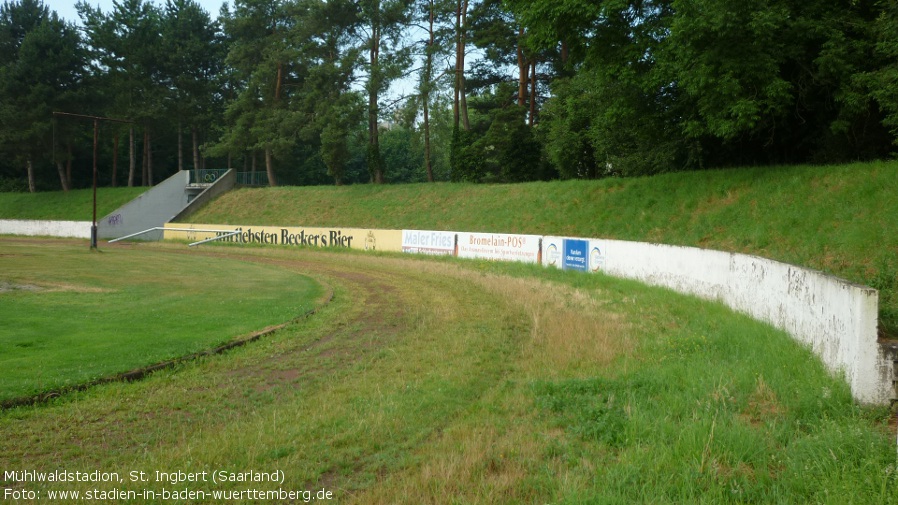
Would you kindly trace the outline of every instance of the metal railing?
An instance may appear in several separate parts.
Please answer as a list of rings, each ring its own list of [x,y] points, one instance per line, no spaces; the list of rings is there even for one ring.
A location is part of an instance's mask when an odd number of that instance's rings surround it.
[[[195,169],[190,171],[189,185],[199,185],[212,184],[216,181],[228,171],[228,169]],[[236,172],[236,184],[244,186],[269,186],[268,174],[264,171],[255,171],[253,172]]]
[[[154,227],[145,230],[120,237],[108,241],[108,243],[113,243],[156,231],[173,231],[193,233],[199,232],[204,233],[216,233],[217,236],[187,244],[191,247],[218,240],[225,239],[243,232],[240,230],[229,230],[207,229],[183,228]]]
[[[238,172],[236,182],[237,185],[250,186],[269,186],[268,174],[264,171],[256,171],[254,172]]]
[[[212,184],[228,171],[228,169],[195,169],[189,171],[190,175],[189,184]]]

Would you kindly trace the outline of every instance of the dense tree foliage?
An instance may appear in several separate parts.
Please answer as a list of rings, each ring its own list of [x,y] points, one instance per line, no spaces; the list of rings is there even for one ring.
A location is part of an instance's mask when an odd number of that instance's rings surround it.
[[[85,75],[86,56],[76,29],[53,14],[37,0],[24,0],[20,3],[4,3],[0,8],[0,103],[0,150],[6,159],[7,173],[13,177],[25,177],[29,190],[36,191],[39,180],[37,172],[41,167],[53,167],[55,152],[52,118],[52,111],[78,104],[80,97],[80,86]],[[59,181],[66,190],[71,183],[70,176],[59,170]]]
[[[116,0],[109,13],[79,2],[80,27],[60,18],[40,0],[15,0],[0,5],[0,189],[68,188],[86,185],[92,138],[87,123],[52,115],[57,111],[125,119],[132,124],[104,123],[101,133],[101,183],[154,184],[176,171],[224,167],[266,175],[268,184],[341,184],[448,180],[495,182],[636,175],[697,168],[780,163],[826,163],[889,157],[898,145],[898,4],[888,0],[748,0],[737,4],[717,0],[236,0],[209,14],[193,0]],[[116,169],[126,155],[128,171]]]
[[[869,0],[835,1],[751,0],[737,4],[715,0],[619,1],[592,2],[569,0],[549,3],[508,0],[522,18],[540,47],[568,46],[570,75],[555,80],[542,127],[547,155],[565,176],[592,176],[607,173],[648,173],[685,168],[765,163],[832,162],[888,156],[895,133],[889,134],[889,103],[897,82],[887,72],[894,63],[894,6]]]

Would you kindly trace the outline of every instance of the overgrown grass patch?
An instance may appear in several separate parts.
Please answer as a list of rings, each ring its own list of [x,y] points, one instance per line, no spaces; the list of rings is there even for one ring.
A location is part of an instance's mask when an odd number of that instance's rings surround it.
[[[313,280],[296,273],[228,259],[214,261],[180,254],[162,261],[155,252],[110,248],[94,253],[71,242],[39,245],[4,239],[0,259],[0,284],[6,287],[0,291],[0,369],[0,401],[80,384],[154,363],[202,351],[267,326],[287,322],[311,309],[322,290]]]
[[[486,264],[487,269],[517,276],[540,275],[589,293],[614,293],[612,307],[627,314],[635,323],[638,352],[621,355],[612,365],[588,377],[528,382],[534,405],[550,426],[565,433],[554,441],[553,458],[585,479],[581,487],[566,494],[561,503],[597,502],[708,503],[753,502],[828,502],[889,503],[898,499],[894,435],[886,428],[890,415],[888,407],[868,408],[855,405],[845,380],[828,372],[810,350],[792,340],[787,334],[716,304],[627,281],[553,271],[540,272],[523,265]]]

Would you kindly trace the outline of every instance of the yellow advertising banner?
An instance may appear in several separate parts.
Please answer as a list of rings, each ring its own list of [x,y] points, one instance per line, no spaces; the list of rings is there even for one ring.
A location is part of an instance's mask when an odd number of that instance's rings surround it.
[[[221,242],[247,244],[324,247],[341,247],[354,249],[402,252],[402,230],[386,230],[347,228],[327,228],[229,225],[174,223],[167,223],[165,227],[164,240],[180,240],[196,242],[219,237]]]

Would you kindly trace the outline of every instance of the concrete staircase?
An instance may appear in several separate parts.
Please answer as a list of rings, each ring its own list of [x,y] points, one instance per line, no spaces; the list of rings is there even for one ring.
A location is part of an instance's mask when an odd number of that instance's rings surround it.
[[[237,180],[236,173],[232,170],[201,170],[197,171],[180,171],[123,206],[98,221],[98,237],[102,239],[113,239],[159,227],[198,208],[217,196],[233,188]],[[154,231],[134,238],[142,240],[162,240],[162,231]]]

